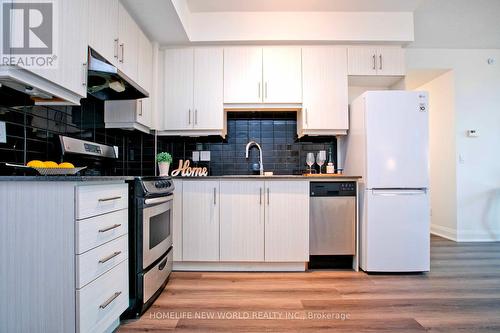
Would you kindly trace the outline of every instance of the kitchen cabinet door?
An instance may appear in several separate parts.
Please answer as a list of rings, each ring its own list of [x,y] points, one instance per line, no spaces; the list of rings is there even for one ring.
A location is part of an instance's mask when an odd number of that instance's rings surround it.
[[[348,75],[377,75],[377,61],[378,49],[373,47],[349,47],[348,50]]]
[[[266,184],[265,210],[266,208],[265,237],[265,262],[305,262],[309,260],[309,182],[305,181],[267,181]]]
[[[138,84],[149,93],[149,97],[139,100],[138,103],[137,122],[151,128],[152,122],[152,99],[155,97],[151,95],[153,79],[153,46],[145,34],[141,31],[139,31],[139,43],[138,64],[139,68],[138,77]]]
[[[224,49],[224,103],[258,103],[262,102],[262,48],[254,47],[229,47]]]
[[[219,181],[207,181],[195,180],[193,181],[183,181],[182,198],[182,253],[183,261],[219,261],[219,209],[220,205],[219,186]]]
[[[304,47],[302,51],[303,95],[303,107],[302,126],[305,129],[324,130],[348,130],[348,87],[347,64],[347,49],[342,47]]]
[[[220,130],[224,128],[223,89],[223,48],[194,48],[194,116],[193,123],[195,129],[214,130],[212,129]]]
[[[179,130],[192,129],[193,125],[193,80],[194,76],[193,67],[193,48],[182,48],[178,49],[169,49],[165,51],[164,80],[164,130]]]
[[[57,68],[36,68],[24,67],[25,69],[34,73],[64,88],[77,94],[83,98],[87,96],[87,72],[86,70],[88,54],[87,48],[88,42],[88,18],[87,14],[88,10],[88,4],[86,0],[57,0],[58,30],[55,53],[57,57]]]
[[[256,181],[221,181],[220,185],[221,195],[220,240],[220,261],[264,261],[264,182]]]
[[[401,76],[405,75],[405,56],[404,49],[397,47],[386,47],[378,49],[377,64],[377,75],[396,76]]]
[[[119,0],[88,0],[90,10],[88,15],[89,21],[88,25],[89,37],[89,46],[95,50],[109,62],[116,66],[119,64],[118,59],[118,14]]]
[[[133,80],[137,82],[138,76],[139,40],[139,28],[138,26],[121,3],[119,3],[118,11],[119,43],[119,66],[124,73]]]
[[[174,261],[182,261],[183,256],[182,255],[183,240],[182,227],[182,208],[183,186],[183,181],[178,179],[173,180],[175,188],[174,190],[173,209],[173,228],[172,232],[173,250],[173,255]]]
[[[301,62],[301,49],[297,47],[271,47],[263,49],[263,103],[302,103],[302,85]]]

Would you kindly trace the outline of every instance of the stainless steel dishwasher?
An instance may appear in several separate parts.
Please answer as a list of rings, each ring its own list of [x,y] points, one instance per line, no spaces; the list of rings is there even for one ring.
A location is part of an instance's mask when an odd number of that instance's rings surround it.
[[[355,231],[356,211],[356,183],[351,181],[343,182],[310,182],[310,256],[342,256],[355,255],[356,243]]]

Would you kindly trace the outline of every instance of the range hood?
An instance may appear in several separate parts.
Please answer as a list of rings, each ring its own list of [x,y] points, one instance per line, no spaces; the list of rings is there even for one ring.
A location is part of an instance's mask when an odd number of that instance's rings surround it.
[[[101,100],[132,100],[144,98],[149,96],[148,92],[146,91],[116,67],[107,61],[94,50],[89,47],[88,66],[88,86],[87,93]]]

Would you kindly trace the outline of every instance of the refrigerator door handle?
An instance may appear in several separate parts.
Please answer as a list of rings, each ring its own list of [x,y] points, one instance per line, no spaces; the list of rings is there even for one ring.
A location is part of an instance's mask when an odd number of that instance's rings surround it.
[[[409,196],[427,194],[427,189],[425,188],[417,188],[415,189],[373,189],[371,190],[373,195],[378,196]]]

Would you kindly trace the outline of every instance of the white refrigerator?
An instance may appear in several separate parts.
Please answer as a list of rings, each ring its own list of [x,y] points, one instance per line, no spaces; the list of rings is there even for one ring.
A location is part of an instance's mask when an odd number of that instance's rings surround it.
[[[356,99],[350,106],[350,128],[345,143],[345,155],[344,168],[346,174],[361,175],[359,199],[360,233],[360,265],[363,270],[369,272],[422,272],[430,270],[430,224],[428,138],[428,96],[426,92],[401,91],[368,91]]]

